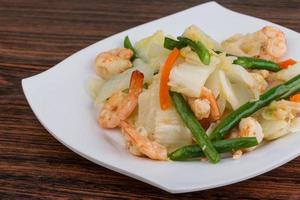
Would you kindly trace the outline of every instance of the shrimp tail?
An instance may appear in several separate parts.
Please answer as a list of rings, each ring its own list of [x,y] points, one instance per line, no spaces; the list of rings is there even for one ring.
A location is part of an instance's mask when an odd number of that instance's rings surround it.
[[[132,114],[136,107],[138,103],[138,97],[141,92],[142,92],[143,86],[144,74],[136,70],[132,74],[129,87],[129,93],[128,95],[120,91],[112,95],[105,104],[99,115],[98,120],[98,122],[102,128],[114,128],[118,126],[119,126],[120,122],[121,121],[126,119]]]
[[[143,88],[144,74],[137,70],[135,70],[134,72],[133,70],[130,81],[129,94],[130,95],[138,96],[142,91]]]
[[[120,124],[122,131],[132,143],[133,145],[137,147],[139,151],[151,159],[156,160],[166,160],[167,158],[167,148],[154,141],[149,140],[146,136],[143,136],[138,133],[135,128],[125,121],[121,121]]]
[[[210,103],[211,109],[210,117],[211,121],[216,121],[220,119],[221,115],[220,110],[217,103],[216,99],[213,94],[210,90],[204,87],[202,88],[204,89],[202,89],[200,97],[203,98],[207,99]]]
[[[120,120],[124,120],[128,118],[132,113],[136,107],[138,103],[138,97],[139,95],[142,91],[143,88],[144,74],[137,70],[135,72],[134,70],[131,76],[129,90],[129,94],[126,101],[121,105],[119,111],[118,109],[118,113]]]

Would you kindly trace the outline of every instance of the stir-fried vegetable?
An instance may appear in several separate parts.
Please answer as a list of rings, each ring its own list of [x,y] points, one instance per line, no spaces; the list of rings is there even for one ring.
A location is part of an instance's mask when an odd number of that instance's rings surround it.
[[[159,95],[160,78],[157,74],[153,79],[153,80],[148,89],[143,91],[139,97],[138,102],[137,117],[135,125],[140,129],[145,129],[147,133],[151,134],[151,138],[160,144],[166,147],[169,151],[173,151],[178,148],[193,143],[192,135],[189,130],[184,124],[179,115],[174,107],[170,107],[169,109],[165,110],[161,110],[160,106]]]
[[[133,71],[137,70],[143,73],[145,78],[144,77],[145,83],[148,83],[152,81],[153,73],[154,73],[154,69],[147,64],[142,60],[138,58],[133,63],[133,67],[132,67],[121,73],[113,76],[108,80],[104,82],[99,91],[98,95],[96,99],[97,102],[102,102],[109,98],[113,93],[127,89],[128,89],[129,84],[131,75]]]
[[[226,56],[233,56],[238,58],[233,61],[233,64],[236,64],[241,66],[247,69],[261,69],[259,70],[265,69],[265,70],[277,72],[277,71],[281,70],[282,67],[280,65],[268,60],[267,60],[251,57],[236,56],[231,54],[226,53]],[[215,53],[219,54],[224,52],[219,51],[215,51]]]
[[[281,68],[283,69],[287,68],[291,65],[293,65],[297,63],[298,62],[292,59],[288,59],[286,60],[285,60],[281,62],[278,63]]]
[[[219,154],[214,147],[205,132],[201,125],[198,121],[191,109],[186,102],[181,94],[174,92],[170,92],[170,95],[172,99],[174,105],[181,118],[186,125],[191,131],[198,145],[202,150],[207,158],[213,163],[215,163],[219,162],[220,158]]]
[[[283,69],[280,71],[274,74],[274,76],[272,78],[273,80],[286,81],[290,80],[292,78],[296,75],[300,74],[300,63],[295,63],[297,64],[291,65],[287,68]]]
[[[168,85],[170,86],[172,91],[175,91],[183,94],[184,95],[191,97],[199,97],[201,90],[209,76],[213,72],[216,67],[215,65],[204,66],[200,67],[197,65],[192,64],[182,63],[173,68],[172,69],[170,73]]]
[[[102,106],[97,119],[99,125],[104,128],[120,127],[124,133],[128,150],[135,155],[143,155],[153,159],[166,160],[168,151],[170,160],[184,160],[206,158],[213,163],[219,162],[221,153],[232,152],[234,159],[249,151],[253,150],[264,140],[273,140],[300,129],[300,64],[293,59],[289,59],[279,62],[287,51],[287,45],[284,33],[276,28],[267,26],[255,32],[243,35],[237,34],[221,43],[217,42],[199,28],[193,25],[185,29],[179,37],[167,37],[163,32],[158,30],[154,34],[145,37],[132,44],[128,36],[123,39],[123,46],[99,53],[96,58],[94,63],[96,74],[104,79],[90,79],[88,83],[90,94],[98,107]],[[131,77],[135,70],[142,72],[144,87],[138,83],[134,90]],[[133,96],[132,91],[137,91]]]
[[[288,122],[284,120],[261,120],[261,122],[260,123],[264,133],[264,139],[267,140],[272,140],[283,136],[289,133],[289,126],[290,126],[289,122]]]
[[[257,139],[254,137],[245,137],[243,138],[236,138],[216,141],[212,143],[215,148],[219,153],[223,153],[235,151],[240,149],[252,147],[258,145]],[[178,149],[175,151],[169,154],[168,157],[172,160],[184,160],[193,159],[205,156],[203,152],[199,147],[199,146],[195,144],[196,145],[188,145]]]
[[[220,83],[221,95],[222,93],[224,97],[231,106],[233,109],[237,109],[242,103],[241,104],[240,100],[235,93],[234,89],[233,89],[232,85],[226,76],[224,71],[223,70],[219,70],[218,72],[218,76]]]
[[[153,35],[146,37],[136,42],[134,46],[135,49],[138,57],[141,58],[147,62],[150,62],[151,56],[152,58],[151,54],[156,51],[157,51],[157,47],[163,47],[164,37],[164,33],[161,31],[156,31]]]
[[[220,48],[220,44],[208,35],[202,30],[198,27],[194,25],[190,25],[192,26],[187,27],[184,32],[183,31],[182,37],[188,38],[194,41],[201,41],[201,42],[206,48],[211,49],[218,49]]]
[[[169,89],[168,83],[169,81],[169,75],[172,68],[176,60],[179,55],[179,50],[176,48],[175,47],[167,59],[161,71],[160,90],[160,105],[162,110],[164,110],[170,107],[171,103],[170,104]]]
[[[203,64],[208,65],[210,62],[210,54],[208,50],[202,43],[203,42],[198,41],[194,41],[188,38],[182,37],[178,37],[177,39],[182,42],[188,45],[189,46],[196,52]]]
[[[208,50],[201,42],[202,41],[194,41],[188,38],[184,37],[179,37],[177,38],[179,41],[174,40],[170,38],[165,38],[164,45],[164,47],[171,50],[176,47],[176,48],[180,49],[184,47],[189,46],[191,47],[193,51],[195,51],[202,62],[203,64],[208,65],[210,62],[210,54]]]
[[[164,42],[164,48],[171,50],[173,50],[175,48],[179,49],[183,48],[187,46],[188,45],[184,43],[167,37],[165,37]]]
[[[243,105],[236,110],[231,113],[220,122],[210,135],[209,137],[211,140],[216,139],[222,139],[232,128],[238,124],[241,119],[249,116],[258,110],[265,106],[269,104],[274,100],[278,100],[284,98],[285,98],[300,90],[300,75],[298,75],[293,78],[287,82],[283,84],[281,84],[269,90],[260,96],[258,100],[254,101],[251,101]]]
[[[297,131],[300,124],[298,118],[298,117],[300,113],[300,105],[298,102],[283,100],[279,100],[281,101],[274,101],[257,114],[260,115],[260,123],[263,130],[264,135],[264,139],[269,140],[277,139],[278,138],[291,132],[293,132],[294,127],[296,127],[296,132]],[[293,95],[289,98],[291,99],[295,96],[296,99],[298,94]]]
[[[134,48],[128,36],[127,35],[124,39],[124,44],[123,44],[125,48],[132,50],[133,54],[132,58],[131,56],[131,61],[135,60],[137,58],[135,49]]]
[[[290,101],[296,102],[300,103],[300,93],[298,93],[294,95],[289,98]]]
[[[246,57],[239,57],[235,60],[234,60],[233,64],[235,64],[245,67],[243,68],[252,69],[263,69],[276,72],[280,70],[281,69],[279,65],[271,61],[256,58]]]

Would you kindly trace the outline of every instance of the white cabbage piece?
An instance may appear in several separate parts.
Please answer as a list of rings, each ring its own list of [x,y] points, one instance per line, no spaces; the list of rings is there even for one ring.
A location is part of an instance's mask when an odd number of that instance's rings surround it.
[[[93,100],[95,100],[97,97],[100,90],[100,89],[104,83],[105,81],[101,78],[97,76],[92,76],[94,77],[90,77],[87,81],[87,88],[89,93]]]
[[[216,99],[219,96],[220,92],[220,81],[219,79],[218,70],[216,70],[210,75],[205,83],[205,87],[206,87],[211,90],[215,97]]]
[[[223,53],[213,56],[218,58],[216,59],[219,59],[218,68],[224,70],[224,72],[232,70],[231,67],[232,69],[232,64],[236,57],[230,56],[231,57],[227,56],[226,57],[226,53]]]
[[[249,73],[246,69],[238,65],[232,64],[235,57],[231,56],[232,57],[228,57],[223,53],[212,57],[214,57],[218,61],[216,66],[216,70],[210,75],[205,84],[206,87],[211,90],[216,97],[221,94],[225,100],[229,103],[232,109],[236,109],[245,103],[256,98],[261,94],[262,90],[261,91],[262,86],[265,82],[262,83],[257,81],[254,78],[253,74]],[[221,105],[223,109],[225,104],[227,104],[223,101]]]
[[[186,29],[182,35],[184,37],[186,37],[192,40],[197,41],[201,41],[206,48],[211,49],[215,49],[215,50],[220,48],[220,45],[214,40],[206,34],[199,28],[195,25],[192,25]]]
[[[136,123],[136,127],[144,127],[152,139],[157,142],[166,147],[170,151],[185,145],[192,144],[192,136],[189,130],[183,123],[180,117],[174,107],[169,108],[168,110],[164,111],[160,109],[159,96],[159,74],[154,77],[154,79],[152,83],[147,90],[144,90],[139,97],[138,104],[138,117]]]
[[[210,74],[214,71],[215,67],[214,65],[202,66],[195,65],[184,63],[174,66],[171,71],[169,78],[170,79],[168,84],[171,88],[172,92],[173,91],[179,92],[190,97],[199,97],[201,90]]]
[[[264,135],[264,139],[269,140],[273,140],[283,136],[289,133],[290,131],[289,132],[290,123],[284,120],[261,120],[260,123],[262,127]]]
[[[262,44],[266,39],[266,37],[258,31],[258,32],[246,34],[247,35],[240,34],[236,34],[227,39],[221,43],[221,45],[222,51],[235,55],[240,56],[244,56],[251,57],[258,56],[260,53],[261,48]]]
[[[297,63],[293,65],[288,67],[288,68],[278,71],[280,72],[275,73],[275,77],[274,78],[278,80],[285,81],[287,81],[300,74],[300,63]]]
[[[229,56],[231,57],[226,57],[225,54],[220,54],[219,56],[221,63],[220,61],[219,67],[224,70],[225,73],[230,82],[237,85],[241,84],[246,91],[244,91],[248,94],[248,98],[247,101],[251,99],[256,98],[256,100],[259,96],[264,90],[268,85],[264,78],[259,74],[257,73],[251,73],[247,71],[244,67],[234,64],[232,64],[234,59],[237,57]],[[245,97],[245,95],[242,92],[242,97]],[[238,91],[237,95],[241,94]],[[242,89],[239,90],[242,91]]]
[[[170,52],[171,51],[163,47],[164,39],[164,33],[161,31],[157,31],[152,35],[143,39],[142,39],[135,44],[135,48],[139,57],[145,61],[149,66],[153,67],[154,71],[157,72],[163,65]]]
[[[157,75],[153,77],[153,80],[151,85],[149,85],[148,89],[144,90],[139,96],[138,103],[138,117],[136,123],[136,124],[139,128],[140,126],[145,128],[146,129],[148,133],[153,133],[155,129],[155,124],[154,120],[156,116],[156,112],[160,109],[159,94],[159,76]]]
[[[135,43],[135,49],[139,57],[148,62],[149,62],[151,57],[155,57],[160,54],[162,49],[161,49],[157,52],[158,47],[162,47],[163,49],[164,37],[164,33],[161,31],[157,31],[152,35],[148,37],[144,38],[139,41]],[[167,51],[166,49],[165,51]]]
[[[147,63],[152,67],[155,72],[157,72],[161,69],[170,53],[170,51],[169,50],[155,44],[151,46],[153,47],[151,49],[150,47],[148,58],[147,56],[148,61]]]
[[[238,65],[233,64],[225,70],[224,71],[231,82],[236,83],[244,83],[250,87],[252,87],[255,83],[255,81],[249,72],[244,68]]]
[[[235,95],[236,95],[239,101],[239,106],[240,106],[248,102],[253,99],[254,99],[254,96],[252,92],[246,84],[242,83],[232,83],[231,85]]]
[[[251,73],[241,66],[233,64],[232,63],[235,58],[236,57],[230,56],[232,57],[226,57],[224,53],[219,55],[220,62],[217,66],[218,68],[223,70],[225,73],[227,79],[228,79],[232,86],[235,94],[239,100],[240,101],[240,105],[253,99],[257,99],[262,92],[267,88],[268,84],[265,80],[260,74],[256,73]],[[215,85],[216,80],[212,80],[214,81],[211,81],[210,88]],[[210,77],[208,80],[209,81]]]
[[[225,71],[226,75],[230,81],[231,82],[237,85],[238,86],[239,85],[242,87],[236,87],[238,93],[236,94],[241,95],[247,99],[242,100],[244,101],[242,102],[246,102],[252,99],[258,99],[259,96],[264,90],[267,86],[267,82],[262,78],[262,80],[257,80],[253,78],[258,76],[261,77],[261,75],[252,73],[252,74],[248,72],[245,68],[241,67],[242,66],[232,64],[231,67],[226,70]]]
[[[175,108],[171,107],[172,108],[162,111],[164,110],[158,110],[156,113],[156,117],[154,118],[155,124],[155,130],[153,134],[153,139],[164,146],[167,147],[168,151],[172,151],[183,146],[193,143],[193,139],[190,131],[183,123]]]
[[[299,114],[300,114],[300,103],[288,101],[286,100],[279,100],[281,101],[276,101],[272,102],[269,106],[265,107],[261,112],[261,115],[264,119],[269,120],[285,120],[289,121]]]
[[[118,91],[126,90],[129,86],[131,75],[133,71],[137,70],[143,73],[144,75],[144,83],[148,83],[152,81],[152,78],[154,73],[154,69],[150,66],[140,59],[136,59],[133,64],[134,66],[131,68],[119,74],[112,77],[104,83],[100,89],[100,90],[96,99],[99,102],[105,101],[108,98],[114,93]]]
[[[282,136],[292,132],[299,131],[300,129],[300,120],[298,116],[299,116],[300,112],[300,103],[293,102],[284,100],[279,100],[281,101],[276,101],[272,102],[269,106],[266,107],[260,112],[261,118],[260,122],[263,128],[265,135],[265,139],[270,140],[276,139]]]
[[[217,101],[217,102],[221,116],[222,116],[226,108],[226,103],[227,103],[225,98],[222,94],[218,96]]]
[[[223,70],[219,70],[218,73],[220,82],[220,86],[221,90],[220,91],[221,93],[227,101],[228,101],[234,111],[236,109],[241,105],[242,105],[234,91],[234,90],[230,82],[226,76],[224,71]]]

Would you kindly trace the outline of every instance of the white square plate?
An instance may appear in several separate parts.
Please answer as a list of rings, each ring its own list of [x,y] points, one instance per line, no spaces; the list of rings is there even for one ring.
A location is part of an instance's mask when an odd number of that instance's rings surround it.
[[[218,164],[214,165],[207,162],[160,162],[132,156],[125,148],[121,134],[115,131],[102,130],[97,124],[92,102],[86,90],[86,80],[94,73],[92,66],[97,53],[122,45],[123,39],[127,34],[134,42],[153,33],[158,29],[162,30],[167,34],[180,35],[187,26],[194,24],[198,26],[209,35],[220,41],[238,32],[242,33],[253,32],[266,25],[276,26],[285,32],[288,43],[288,56],[300,60],[298,53],[300,49],[300,35],[291,30],[263,20],[237,13],[226,9],[214,2],[210,2],[189,9],[139,26],[117,34],[96,43],[74,54],[47,71],[32,77],[22,80],[23,89],[30,106],[41,123],[51,134],[70,149],[93,162],[110,169],[145,182],[172,193],[179,193],[203,190],[230,184],[256,176],[282,165],[300,154],[299,142],[300,134],[292,134],[265,145],[252,152],[245,155],[240,160],[224,159]]]

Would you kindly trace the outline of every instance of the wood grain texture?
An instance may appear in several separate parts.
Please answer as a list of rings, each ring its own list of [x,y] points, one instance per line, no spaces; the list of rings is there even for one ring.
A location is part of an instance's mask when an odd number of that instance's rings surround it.
[[[53,138],[39,123],[29,107],[21,89],[21,79],[39,73],[48,69],[73,53],[93,43],[111,35],[129,28],[199,4],[205,1],[189,0],[185,1],[173,0],[164,1],[114,0],[87,0],[53,0],[49,1],[33,0],[0,0],[0,199],[46,199],[69,198],[76,199],[85,198],[96,199],[185,199],[189,198],[198,199],[300,199],[300,157],[279,168],[250,180],[216,189],[186,194],[172,195],[141,182],[114,172],[94,164],[82,158],[69,150]],[[230,9],[269,20],[300,32],[300,1],[278,1],[224,0],[219,2]]]

